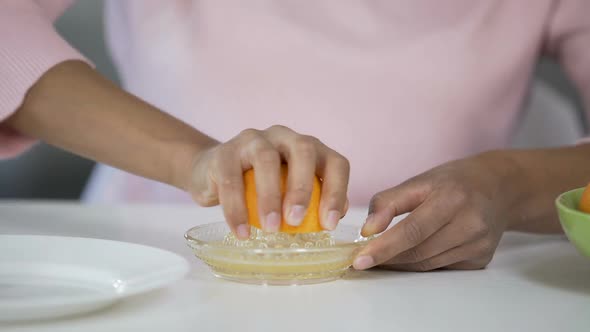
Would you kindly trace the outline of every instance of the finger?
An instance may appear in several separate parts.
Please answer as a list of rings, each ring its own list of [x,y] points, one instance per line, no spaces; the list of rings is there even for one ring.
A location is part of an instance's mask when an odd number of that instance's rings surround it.
[[[383,267],[396,270],[423,272],[430,271],[443,268],[448,269],[463,269],[467,270],[480,269],[484,268],[490,261],[493,254],[493,249],[491,253],[486,247],[486,243],[490,241],[486,239],[472,242],[458,247],[453,248],[440,254],[420,262],[405,264],[388,264]]]
[[[263,131],[264,136],[270,141],[286,160],[289,158],[289,154],[291,151],[290,144],[299,134],[291,129],[285,126],[279,125],[273,125]]]
[[[281,188],[281,179],[280,170],[281,160],[279,152],[275,149],[273,145],[262,136],[258,136],[245,138],[241,144],[245,145],[247,160],[253,167],[256,187],[257,205],[259,215],[261,219],[261,225],[266,232],[275,232],[279,231],[281,222],[281,205],[282,201]]]
[[[423,180],[416,178],[403,183],[395,187],[376,194],[371,200],[369,208],[369,214],[362,228],[361,233],[364,237],[380,233],[387,229],[393,218],[402,214],[410,212],[422,204],[430,192],[429,185]]]
[[[420,244],[445,225],[449,223],[455,212],[454,209],[447,207],[444,200],[437,196],[428,199],[407,217],[367,245],[356,258],[353,265],[355,269],[366,269],[385,262],[403,252]]]
[[[306,214],[312,193],[316,170],[317,156],[317,147],[313,138],[299,135],[294,135],[291,143],[287,145],[288,155],[288,170],[287,185],[283,207],[287,223],[292,226],[299,226]]]
[[[407,264],[421,262],[438,255],[451,249],[477,240],[482,238],[488,234],[487,228],[480,217],[471,212],[463,212],[454,217],[451,222],[445,225],[438,231],[419,245],[403,252],[389,260],[386,264]]]
[[[227,145],[220,148],[220,150],[212,165],[213,179],[216,185],[219,198],[225,218],[232,231],[236,234],[238,238],[242,239],[249,238],[250,228],[247,222],[247,213],[244,194],[242,169],[240,161],[235,149],[231,146]]]
[[[274,125],[264,131],[265,136],[279,152],[283,160],[287,161],[288,165],[288,173],[282,210],[287,223],[292,226],[299,226],[306,214],[312,192],[316,161],[316,154],[315,147],[307,136],[303,136],[298,134],[294,131],[287,127],[279,125]]]
[[[320,204],[320,220],[323,228],[329,230],[334,230],[341,218],[345,215],[348,208],[348,202],[347,195],[350,172],[350,164],[346,158],[334,151],[322,145],[322,150],[327,151],[321,154],[319,166],[319,174],[322,178],[322,192]]]

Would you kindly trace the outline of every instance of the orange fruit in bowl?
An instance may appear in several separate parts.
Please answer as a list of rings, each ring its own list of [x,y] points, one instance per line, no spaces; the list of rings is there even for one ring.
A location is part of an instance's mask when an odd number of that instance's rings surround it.
[[[285,218],[282,219],[279,231],[286,233],[304,233],[319,232],[323,230],[320,224],[319,215],[319,210],[321,191],[321,183],[318,177],[314,175],[312,194],[305,216],[299,226],[292,226],[286,223]],[[251,226],[262,229],[258,208],[254,170],[250,169],[244,173],[244,179],[245,197],[248,214],[248,221]],[[281,192],[283,199],[285,194],[288,171],[287,165],[283,164],[281,167]]]
[[[585,188],[581,197],[578,207],[579,210],[586,213],[590,213],[590,184],[588,184]]]

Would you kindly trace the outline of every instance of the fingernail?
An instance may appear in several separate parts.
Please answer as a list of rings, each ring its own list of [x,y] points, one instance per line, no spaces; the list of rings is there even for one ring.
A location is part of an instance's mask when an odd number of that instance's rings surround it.
[[[336,227],[338,223],[340,218],[340,214],[338,211],[334,210],[330,210],[327,215],[325,221],[324,219],[324,223],[323,227],[328,230],[334,230]]]
[[[265,219],[265,223],[264,228],[265,226],[265,231],[273,233],[278,232],[280,228],[281,220],[280,215],[276,212],[272,212],[267,215]]]
[[[248,239],[250,234],[250,226],[247,224],[241,224],[237,226],[236,231],[238,238],[244,240],[244,239]]]
[[[305,216],[305,212],[306,210],[304,206],[300,205],[293,205],[289,213],[286,221],[289,225],[294,226],[299,226]]]
[[[364,270],[373,267],[375,263],[373,258],[371,256],[363,255],[365,256],[360,256],[355,259],[353,265],[354,269],[359,270]]]

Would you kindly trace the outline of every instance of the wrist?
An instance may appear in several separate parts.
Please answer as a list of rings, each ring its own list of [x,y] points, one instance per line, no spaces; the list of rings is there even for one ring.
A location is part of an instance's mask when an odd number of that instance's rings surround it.
[[[569,189],[583,186],[588,182],[590,177],[586,171],[586,167],[590,162],[590,146],[578,146],[553,149],[523,150],[512,150],[496,151],[483,154],[500,174],[493,177],[497,183],[497,213],[496,218],[501,218],[509,230],[532,232],[553,233],[561,231],[554,205],[555,198],[561,193]]]
[[[493,204],[496,212],[496,218],[500,220],[505,224],[507,229],[514,229],[519,224],[526,220],[526,212],[530,197],[533,195],[530,191],[531,187],[528,183],[529,179],[528,175],[518,157],[518,152],[509,150],[496,150],[483,153],[478,155],[478,159],[485,164],[490,177]]]
[[[220,143],[215,140],[208,137],[205,141],[187,144],[183,144],[178,147],[172,158],[171,169],[169,172],[169,179],[168,183],[180,189],[188,192],[189,190],[195,168],[197,161],[201,159],[205,153]]]

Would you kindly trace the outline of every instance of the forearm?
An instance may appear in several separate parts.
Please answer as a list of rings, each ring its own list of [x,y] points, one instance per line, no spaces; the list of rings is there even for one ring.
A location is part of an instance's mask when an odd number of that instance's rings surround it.
[[[69,61],[56,66],[46,73],[29,91],[24,102],[14,115],[7,120],[8,125],[22,133],[83,156],[152,179],[185,189],[194,157],[201,151],[215,143],[212,139],[180,121],[122,90],[83,63],[76,61]]]
[[[501,184],[498,188],[498,195],[502,210],[507,211],[504,215],[498,217],[507,218],[509,230],[548,233],[562,232],[554,205],[555,198],[562,192],[584,186],[590,182],[590,144],[576,146],[550,149],[497,151],[484,154],[484,158],[492,158],[497,165],[497,169],[502,168]]]

